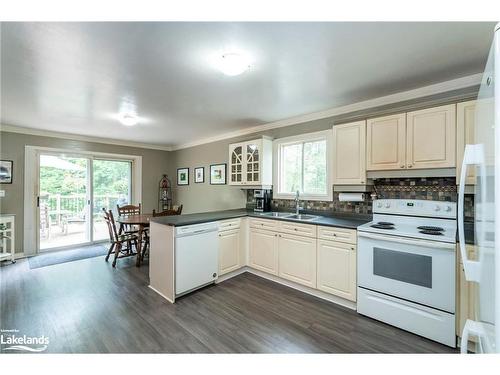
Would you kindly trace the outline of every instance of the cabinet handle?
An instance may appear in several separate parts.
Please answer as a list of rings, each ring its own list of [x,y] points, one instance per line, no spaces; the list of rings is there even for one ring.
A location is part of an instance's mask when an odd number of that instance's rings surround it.
[[[293,229],[296,231],[299,229],[295,228]]]
[[[408,168],[412,168],[412,164],[410,164],[409,163]]]
[[[354,251],[356,249],[353,247],[351,247],[351,250]]]
[[[405,167],[403,163],[402,165],[401,163],[400,168],[404,168]]]

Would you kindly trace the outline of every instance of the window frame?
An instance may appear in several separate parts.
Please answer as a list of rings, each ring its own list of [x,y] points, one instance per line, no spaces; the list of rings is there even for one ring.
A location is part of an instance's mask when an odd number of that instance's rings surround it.
[[[291,200],[295,199],[295,193],[281,193],[282,179],[281,173],[282,169],[282,147],[288,145],[324,140],[326,141],[326,180],[327,185],[326,194],[312,194],[300,193],[300,200],[325,201],[333,201],[333,175],[332,171],[333,165],[332,154],[332,144],[333,130],[329,130],[321,131],[276,139],[273,142],[273,197],[277,199],[286,199]]]

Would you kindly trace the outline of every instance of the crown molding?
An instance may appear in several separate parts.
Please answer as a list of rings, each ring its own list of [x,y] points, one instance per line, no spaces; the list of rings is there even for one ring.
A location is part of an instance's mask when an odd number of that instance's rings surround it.
[[[462,89],[478,85],[481,83],[482,73],[475,74],[414,89],[355,103],[326,110],[298,116],[240,130],[202,139],[171,147],[171,151],[179,150],[228,139],[261,132],[269,130],[293,125],[359,111],[416,99]]]
[[[31,135],[50,137],[63,139],[106,144],[120,146],[167,151],[173,151],[170,146],[157,145],[145,143],[122,140],[108,138],[79,135],[75,134],[51,131],[31,128],[10,125],[0,124],[0,132],[8,132]]]

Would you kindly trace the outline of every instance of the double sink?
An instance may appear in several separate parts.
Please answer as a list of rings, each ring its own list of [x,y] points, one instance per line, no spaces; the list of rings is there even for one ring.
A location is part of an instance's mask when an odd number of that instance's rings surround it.
[[[265,212],[263,213],[258,214],[262,216],[263,216],[279,218],[295,220],[300,221],[310,221],[314,220],[318,218],[318,216],[303,214],[296,214],[284,212]]]

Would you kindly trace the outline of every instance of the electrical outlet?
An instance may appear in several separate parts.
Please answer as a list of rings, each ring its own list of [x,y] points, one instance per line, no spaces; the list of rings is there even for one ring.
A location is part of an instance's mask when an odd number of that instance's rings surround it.
[[[0,198],[3,197],[5,197],[5,190],[0,190]]]

